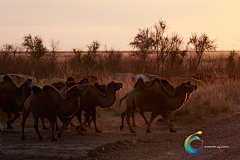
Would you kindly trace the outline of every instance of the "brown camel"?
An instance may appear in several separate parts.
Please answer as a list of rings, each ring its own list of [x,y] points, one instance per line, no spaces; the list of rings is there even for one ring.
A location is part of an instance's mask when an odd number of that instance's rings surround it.
[[[160,79],[160,80],[162,84],[169,93],[172,94],[174,93],[175,88],[168,80],[164,79]],[[133,125],[133,127],[137,127],[138,126],[135,122],[134,116],[136,108],[135,109],[132,113]],[[141,116],[143,117],[147,125],[149,124],[147,119],[146,118],[144,114],[144,111],[140,111]],[[193,92],[189,92],[187,95],[187,97],[184,103],[185,104],[190,100],[191,94]],[[149,80],[151,81],[145,81],[145,84],[149,86],[152,84],[153,80]],[[193,85],[192,85],[190,81],[189,81],[185,84],[193,86],[195,89],[196,90],[197,90],[197,86]],[[120,104],[121,106],[121,101],[125,99],[127,97],[128,93],[121,99],[120,100]],[[161,119],[158,119],[158,121],[162,121],[164,119],[159,118]],[[134,86],[135,89],[136,87],[138,83],[137,82]]]
[[[23,108],[23,105],[28,96],[31,94],[31,88],[33,85],[32,80],[30,79],[26,80],[23,84],[22,83],[19,87],[15,84],[10,76],[7,75],[3,77],[3,81],[1,82],[0,83],[0,106],[3,110],[3,111],[7,113],[8,120],[7,123],[7,129],[11,129],[14,128],[10,125],[20,116],[19,112],[22,112]],[[11,121],[11,113],[15,114],[14,115],[14,117]]]
[[[61,94],[64,98],[65,96],[65,92],[63,91],[69,88],[74,85],[80,85],[80,83],[73,81],[66,83],[65,87],[60,91]],[[94,84],[94,85],[97,89],[98,90],[103,94],[106,94],[106,85],[99,85],[99,83],[97,82],[95,83]],[[74,126],[71,122],[71,121],[73,117],[71,117],[70,119],[69,117],[69,122],[72,127]],[[91,124],[92,118],[91,118],[88,123],[89,127]],[[84,129],[81,125],[81,129],[82,131],[86,131],[86,129]],[[85,117],[88,116],[86,110],[85,112]],[[87,86],[93,86],[91,85],[87,84],[89,85]]]
[[[116,83],[113,81],[109,83],[108,83],[106,87],[106,94],[102,94],[95,86],[91,85],[90,86],[86,92],[86,94],[85,95],[80,97],[81,104],[75,116],[77,116],[79,123],[80,121],[80,126],[76,127],[76,131],[77,129],[80,134],[81,130],[82,129],[78,129],[88,122],[91,116],[95,126],[95,131],[98,132],[103,132],[97,128],[96,119],[97,112],[96,111],[96,107],[99,106],[102,108],[107,108],[111,107],[114,103],[116,99],[116,93],[121,87],[122,89],[123,85],[122,83]],[[86,122],[82,123],[81,117],[83,109],[86,112],[85,116],[85,121]]]
[[[131,134],[136,132],[132,130],[132,129],[129,122],[129,119],[131,115],[131,112],[135,111],[136,107],[139,107],[140,111],[145,112],[143,111],[152,112],[152,116],[151,116],[149,124],[148,123],[147,133],[151,132],[150,129],[151,124],[154,119],[157,115],[161,114],[164,119],[167,123],[171,132],[175,132],[175,131],[171,126],[169,122],[170,114],[171,112],[181,108],[185,103],[187,96],[188,92],[193,92],[194,88],[194,87],[185,83],[183,83],[175,88],[174,93],[170,94],[165,88],[161,82],[162,81],[158,78],[154,79],[151,85],[148,87],[140,77],[135,85],[135,87],[132,91],[128,93],[126,101],[127,107],[126,111],[122,113],[121,118],[122,116],[122,126],[120,126],[120,130],[124,129],[123,128],[123,121],[125,116],[127,115],[126,119],[130,129]]]
[[[28,118],[30,111],[33,113],[34,119],[34,128],[38,135],[40,140],[44,139],[43,138],[40,134],[38,128],[38,117],[44,118],[48,118],[49,122],[51,123],[52,129],[52,141],[56,141],[55,134],[55,126],[57,115],[64,124],[64,126],[62,129],[58,134],[58,137],[61,138],[63,132],[68,125],[69,124],[67,120],[67,118],[72,116],[75,114],[79,107],[79,97],[85,94],[85,88],[82,86],[73,86],[66,91],[66,98],[62,97],[62,96],[57,89],[51,86],[47,85],[42,88],[35,86],[34,85],[32,89],[33,91],[32,95],[30,95],[24,104],[23,112],[22,131],[22,140],[25,140],[24,130],[26,119]]]

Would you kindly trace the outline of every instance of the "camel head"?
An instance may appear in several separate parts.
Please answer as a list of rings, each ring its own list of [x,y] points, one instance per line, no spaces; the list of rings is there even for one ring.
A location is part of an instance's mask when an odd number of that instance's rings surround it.
[[[191,85],[188,85],[187,83],[184,83],[180,84],[180,85],[176,87],[175,92],[179,92],[178,93],[180,92],[185,94],[190,93],[192,93],[193,92],[195,88]]]
[[[189,82],[186,82],[186,86],[187,85],[191,86],[195,89],[193,90],[197,90],[197,86],[193,84],[191,84],[191,81],[187,81]]]
[[[121,89],[119,88],[123,88],[123,84],[121,83],[116,83],[113,81],[111,81],[111,82],[107,84],[106,89],[107,93],[109,91],[114,91],[115,92],[119,90]]]

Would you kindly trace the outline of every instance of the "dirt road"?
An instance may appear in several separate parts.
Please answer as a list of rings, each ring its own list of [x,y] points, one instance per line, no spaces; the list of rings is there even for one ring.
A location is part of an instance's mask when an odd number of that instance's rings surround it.
[[[21,140],[21,117],[13,125],[14,129],[10,130],[6,130],[6,124],[2,124],[4,129],[1,133],[0,142],[1,144],[0,159],[28,159],[32,160],[41,159],[70,159],[143,159],[215,159],[240,159],[240,114],[222,114],[215,116],[205,116],[198,120],[194,115],[184,116],[180,116],[173,119],[172,123],[177,131],[176,133],[170,133],[166,124],[162,122],[158,122],[154,121],[151,128],[152,133],[146,133],[147,126],[139,114],[136,114],[136,122],[138,122],[139,127],[134,127],[137,133],[135,134],[131,134],[125,121],[124,131],[120,131],[120,116],[113,116],[113,112],[107,111],[97,117],[97,125],[104,133],[95,133],[94,126],[85,129],[89,130],[80,135],[76,133],[75,128],[69,127],[70,131],[64,133],[62,138],[55,142],[51,141],[51,130],[43,131],[40,122],[39,127],[41,133],[44,138],[42,141],[39,141],[36,133],[33,127],[33,119],[31,116],[27,121],[25,133],[27,140]],[[200,130],[204,133],[202,135],[198,135],[204,142],[204,148],[200,153],[193,155],[187,153],[184,147],[184,140],[190,135],[195,133]],[[201,141],[192,141],[191,146],[198,149],[201,145]],[[205,148],[211,146],[230,147],[228,148],[207,148]],[[78,124],[77,119],[73,118],[73,123]],[[46,123],[48,127],[50,125]]]

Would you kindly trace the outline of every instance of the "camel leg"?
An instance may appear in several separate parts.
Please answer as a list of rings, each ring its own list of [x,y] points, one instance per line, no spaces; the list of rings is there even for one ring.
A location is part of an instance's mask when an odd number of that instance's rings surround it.
[[[56,127],[57,115],[53,115],[47,119],[49,120],[49,121],[51,125],[52,129],[52,137],[51,141],[57,141],[56,137],[55,136]]]
[[[169,119],[164,119],[169,127],[171,133],[172,132],[176,132],[177,131],[173,129],[171,123],[170,125]]]
[[[130,120],[129,122],[131,114],[132,110],[131,111],[128,107],[128,110],[126,120],[129,127],[130,129],[131,134],[132,133],[136,133],[136,131],[133,131],[130,125]]]
[[[45,125],[43,118],[41,118],[42,126],[43,126],[43,130],[49,130]]]
[[[81,128],[81,131],[88,131],[83,127],[82,123],[82,119],[81,115],[78,115],[77,118],[80,124],[80,126],[76,126],[76,131],[80,130],[78,129]],[[85,117],[85,121],[83,122],[86,122],[85,125],[87,123],[86,120],[86,115]]]
[[[88,121],[88,124],[85,124],[84,127],[88,127],[89,126],[90,127],[91,126],[92,118]],[[84,113],[84,117],[86,122],[86,115],[87,117],[89,113],[85,112]]]
[[[134,127],[138,127],[138,126],[135,122],[135,117],[134,119],[135,115],[136,108],[135,108],[132,113],[133,126]]]
[[[11,125],[11,120],[10,122],[11,116],[11,112],[7,112],[8,121],[7,122],[7,129],[13,129],[13,127]]]
[[[171,124],[170,124],[169,120],[171,116],[171,112],[166,112],[168,111],[164,112],[161,114],[168,126],[169,126],[170,132],[175,132],[177,131],[173,129]]]
[[[88,123],[88,126],[91,127],[92,118],[91,118]]]
[[[102,131],[97,128],[96,119],[97,114],[96,109],[96,107],[93,111],[92,118],[95,126],[95,130],[97,133],[101,133]]]
[[[56,131],[60,131],[60,129],[58,125],[57,120],[56,121]]]
[[[39,137],[39,140],[42,140],[43,138],[39,132],[38,127],[38,117],[34,115],[34,128],[37,133]]]
[[[151,133],[150,128],[152,121],[155,119],[158,114],[159,116],[159,113],[157,112],[152,112],[152,114],[150,118],[150,123],[149,121],[148,127],[146,133]]]
[[[141,116],[143,117],[147,125],[149,124],[149,123],[145,116],[144,111],[140,111]]]
[[[127,114],[128,110],[127,108],[121,115],[122,125],[120,127],[121,132],[124,126],[124,119]]]
[[[29,116],[30,112],[30,110],[25,111],[27,110],[23,110],[23,120],[21,124],[22,126],[22,138],[20,139],[25,140],[26,140],[24,133],[24,131],[26,120]]]
[[[68,119],[63,117],[58,116],[60,117],[58,118],[62,121],[63,125],[62,129],[61,130],[57,135],[58,135],[58,138],[62,138],[62,135],[64,131],[69,124]]]
[[[85,120],[83,124],[81,119],[79,119],[80,123],[80,125],[76,127],[76,131],[78,131],[78,134],[81,134],[81,129],[78,128],[80,128],[84,125],[89,121],[91,114],[90,116],[90,112],[87,113],[89,114],[86,114]],[[83,127],[83,129],[84,129],[84,128]]]
[[[10,127],[13,128],[11,125],[13,123],[14,123],[15,120],[19,117],[20,117],[20,114],[18,112],[14,112],[14,118],[13,119],[9,121]],[[10,114],[11,114],[11,113],[10,112]]]

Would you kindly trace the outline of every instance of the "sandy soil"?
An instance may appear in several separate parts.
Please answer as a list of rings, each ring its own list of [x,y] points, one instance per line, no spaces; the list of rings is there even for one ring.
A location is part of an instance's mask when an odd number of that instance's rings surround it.
[[[152,133],[146,133],[147,126],[138,112],[136,115],[136,121],[139,126],[133,128],[138,133],[134,134],[131,134],[125,121],[124,131],[120,131],[120,124],[121,126],[120,116],[113,116],[114,112],[106,110],[97,117],[97,122],[99,129],[103,131],[103,133],[95,133],[94,127],[86,128],[88,130],[81,135],[76,133],[75,128],[69,127],[69,131],[64,132],[62,139],[54,142],[51,141],[51,130],[43,131],[40,122],[39,126],[40,132],[44,138],[42,141],[39,141],[36,133],[33,127],[33,118],[29,117],[27,121],[25,133],[27,140],[21,140],[21,117],[13,124],[14,129],[8,130],[6,128],[6,121],[1,121],[3,124],[3,131],[0,132],[0,143],[1,141],[0,159],[28,159],[32,160],[41,159],[70,159],[124,159],[178,159],[240,159],[240,114],[222,114],[214,116],[205,116],[198,120],[194,115],[184,116],[180,116],[173,119],[172,123],[177,131],[176,133],[170,133],[166,123],[154,121],[151,128]],[[222,148],[222,154],[220,149],[216,148],[204,148],[199,154],[191,155],[184,150],[184,140],[190,135],[195,133],[200,130],[204,131],[202,135],[198,135],[204,142],[204,146],[227,146],[230,148]],[[190,144],[195,148],[199,148],[201,145],[201,141],[194,141]],[[78,124],[76,117],[72,120],[76,124]],[[49,126],[49,124],[46,120],[46,125]]]

